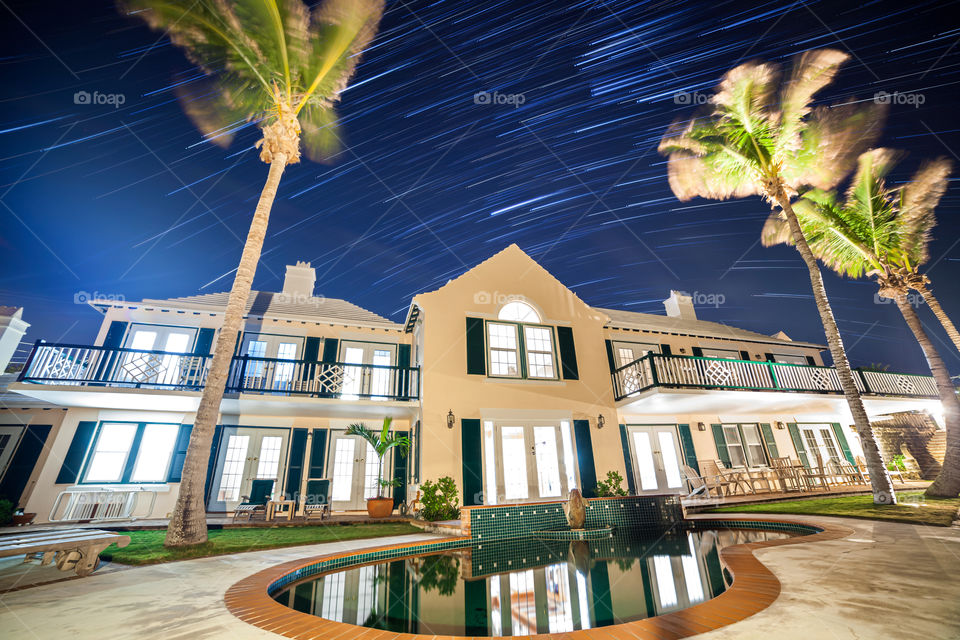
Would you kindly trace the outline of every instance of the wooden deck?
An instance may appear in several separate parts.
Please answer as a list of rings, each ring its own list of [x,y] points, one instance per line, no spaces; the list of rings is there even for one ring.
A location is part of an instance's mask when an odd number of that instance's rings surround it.
[[[870,485],[849,485],[833,486],[826,490],[821,489],[802,492],[770,492],[703,498],[699,497],[680,499],[684,507],[688,512],[695,512],[705,509],[723,506],[748,505],[782,501],[860,495],[872,493]],[[893,487],[896,491],[925,489],[931,483],[927,481],[908,481],[904,483],[895,482]]]

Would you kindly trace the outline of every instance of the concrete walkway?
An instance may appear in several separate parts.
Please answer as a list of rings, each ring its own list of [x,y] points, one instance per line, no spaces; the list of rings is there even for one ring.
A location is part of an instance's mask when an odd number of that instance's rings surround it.
[[[834,639],[893,638],[960,638],[960,530],[838,518],[832,519],[856,530],[848,539],[796,545],[758,551],[757,556],[780,578],[784,590],[771,607],[739,623],[699,637],[705,638],[821,638]],[[137,568],[104,567],[90,578],[62,581],[0,595],[0,626],[3,638],[162,638],[166,640],[218,638],[279,638],[235,619],[223,606],[223,593],[234,582],[263,568],[300,557],[433,537],[426,534],[271,550]]]

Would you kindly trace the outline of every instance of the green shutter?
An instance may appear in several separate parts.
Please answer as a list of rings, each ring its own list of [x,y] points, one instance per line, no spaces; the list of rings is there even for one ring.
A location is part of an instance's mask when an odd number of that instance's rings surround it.
[[[672,355],[672,350],[671,345],[663,343],[665,344],[660,344],[660,353],[663,355]]]
[[[572,328],[563,326],[557,326],[557,337],[563,375],[563,379],[574,380],[578,380],[579,376],[577,359]]]
[[[489,635],[489,620],[487,592],[487,581],[483,579],[476,580],[464,580],[463,585],[464,609],[464,635],[476,637],[484,637]],[[499,579],[498,575],[492,579]]]
[[[312,438],[310,460],[308,474],[308,480],[323,479],[325,463],[327,433],[327,429],[312,429]]]
[[[72,484],[77,483],[84,460],[97,425],[96,421],[81,421],[78,425],[55,482],[57,484]]]
[[[682,445],[682,449],[686,465],[690,467],[699,473],[699,468],[693,443],[691,430],[689,424],[678,424],[679,437]]]
[[[796,451],[801,462],[805,467],[810,468],[810,463],[803,441],[796,423],[787,423],[787,426]]]
[[[593,598],[593,612],[595,616],[595,626],[600,627],[614,624],[615,618],[612,609],[612,600],[607,562],[595,562],[588,572],[591,583],[591,590]]]
[[[595,497],[597,480],[590,429],[588,420],[573,420],[573,426],[580,481],[580,488],[582,496],[586,498]]]
[[[208,505],[210,501],[211,487],[216,470],[219,448],[223,433],[223,425],[215,425],[210,454],[208,461],[204,492],[205,492],[205,504]]]
[[[780,457],[775,441],[773,431],[769,423],[761,423],[760,426],[761,430],[766,446],[767,451],[771,459],[774,458]]]
[[[741,350],[739,353],[740,357],[740,359],[746,361],[750,361],[750,356],[748,351]]]
[[[0,486],[0,498],[4,498],[10,501],[14,507],[21,506],[20,501],[25,487],[41,455],[43,448],[52,426],[48,425],[29,425],[25,429],[16,450],[10,460]]]
[[[288,457],[288,469],[285,487],[285,498],[299,501],[300,487],[303,470],[306,447],[307,428],[295,428],[292,433],[289,456]]]
[[[463,506],[470,506],[483,504],[482,495],[483,488],[482,475],[482,444],[481,421],[477,419],[461,419],[461,448],[463,483]]]
[[[193,425],[185,424],[181,424],[179,430],[172,458],[172,462],[168,474],[167,482],[180,482],[182,479],[182,471],[185,460]]]
[[[692,348],[692,355],[695,357],[703,357],[703,352],[701,347],[695,346],[693,347]]]
[[[393,488],[394,508],[398,508],[406,499],[407,479],[407,473],[409,453],[404,451],[398,447],[393,448],[393,480],[400,480],[400,485]],[[399,437],[409,437],[409,431],[398,431],[396,435]]]
[[[397,344],[397,366],[401,368],[397,370],[396,375],[395,389],[398,396],[402,398],[409,396],[410,377],[410,373],[407,369],[411,364],[411,345],[405,344]]]
[[[728,469],[732,467],[726,443],[722,425],[720,424],[711,424],[712,431],[716,446],[718,456],[721,461]]]
[[[104,340],[103,346],[109,348],[120,348],[122,345],[125,333],[129,323],[122,321],[112,321]]]
[[[817,364],[813,356],[807,355],[805,358],[809,366],[817,366]]]
[[[338,357],[338,352],[339,340],[332,338],[325,338],[323,346],[323,362],[332,363],[336,362]]]
[[[211,350],[216,330],[212,328],[201,328],[198,333],[197,339],[195,345],[194,354],[198,356],[207,356],[211,355]]]
[[[621,445],[624,457],[626,477],[628,485],[628,489],[631,495],[636,495],[637,492],[632,463],[626,425],[620,423],[619,428],[621,440]]]
[[[484,324],[483,319],[466,317],[466,343],[467,373],[474,375],[486,375],[486,360],[485,347]]]
[[[315,362],[319,360],[320,349],[320,345],[322,341],[322,338],[314,336],[306,337],[302,358],[303,360],[309,362]]]
[[[765,353],[764,356],[767,362],[776,362],[776,359],[773,353]]]
[[[608,362],[611,373],[615,371],[616,367],[613,352],[612,344],[611,340],[605,340],[605,344]]]
[[[856,465],[855,461],[840,423],[832,423],[832,426],[842,452],[844,456],[850,463]]]

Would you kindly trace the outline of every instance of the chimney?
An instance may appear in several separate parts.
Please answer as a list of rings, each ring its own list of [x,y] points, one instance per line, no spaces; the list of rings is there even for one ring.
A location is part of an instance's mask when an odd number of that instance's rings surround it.
[[[27,329],[30,325],[22,319],[23,308],[0,306],[0,375],[5,371],[22,339]]]
[[[309,262],[298,261],[295,265],[287,265],[282,292],[285,295],[294,298],[307,298],[312,297],[316,279],[316,273],[314,268],[312,268]]]
[[[667,316],[693,321],[697,320],[695,309],[691,297],[685,293],[671,290],[670,298],[663,301]]]

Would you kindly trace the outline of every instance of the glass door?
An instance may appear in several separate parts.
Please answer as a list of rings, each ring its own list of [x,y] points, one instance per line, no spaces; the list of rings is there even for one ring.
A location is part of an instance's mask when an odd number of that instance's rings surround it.
[[[183,364],[185,360],[189,361],[189,357],[174,354],[188,354],[193,344],[196,330],[186,328],[146,325],[135,325],[128,336],[126,348],[141,351],[162,351],[172,354],[167,355],[136,353],[128,353],[124,356],[122,370],[131,382],[170,385],[179,384],[183,373]]]
[[[557,498],[566,496],[572,476],[567,468],[572,462],[572,451],[569,456],[563,447],[571,445],[562,436],[559,425],[521,425],[501,424],[496,426],[496,443],[493,453],[496,457],[497,493],[507,502],[534,499]]]
[[[628,426],[630,452],[637,487],[639,493],[656,492],[679,492],[683,490],[683,481],[680,471],[681,454],[675,427],[671,425],[660,425],[656,426]]]
[[[392,367],[396,362],[396,345],[380,343],[373,343],[354,341],[343,341],[341,345],[340,362],[345,364],[341,398],[347,399],[357,399],[361,397],[377,400],[381,400],[394,395],[396,372]]]
[[[245,500],[242,496],[250,496],[253,480],[274,480],[272,494],[279,495],[281,487],[286,455],[288,433],[287,429],[264,429],[237,427],[225,427],[221,443],[216,475],[218,482],[214,488],[213,502],[222,504],[226,511],[231,511]],[[285,489],[289,494],[299,488]]]
[[[249,357],[244,374],[243,388],[254,390],[289,390],[293,387],[297,374],[295,361],[300,357],[303,341],[302,337],[268,334],[250,333],[244,335],[241,354]]]
[[[334,434],[329,451],[328,467],[331,471],[331,493],[330,498],[331,510],[365,510],[367,498],[376,497],[378,490],[377,486],[379,461],[373,448],[364,440],[357,436],[348,436],[340,433]],[[390,460],[392,455],[388,452],[383,461],[383,477],[389,478],[391,473]]]
[[[817,462],[817,453],[819,453],[822,463],[826,463],[832,459],[840,460],[840,455],[834,440],[832,426],[827,424],[812,424],[810,425],[799,425],[808,453],[808,459],[811,466],[816,466]]]

